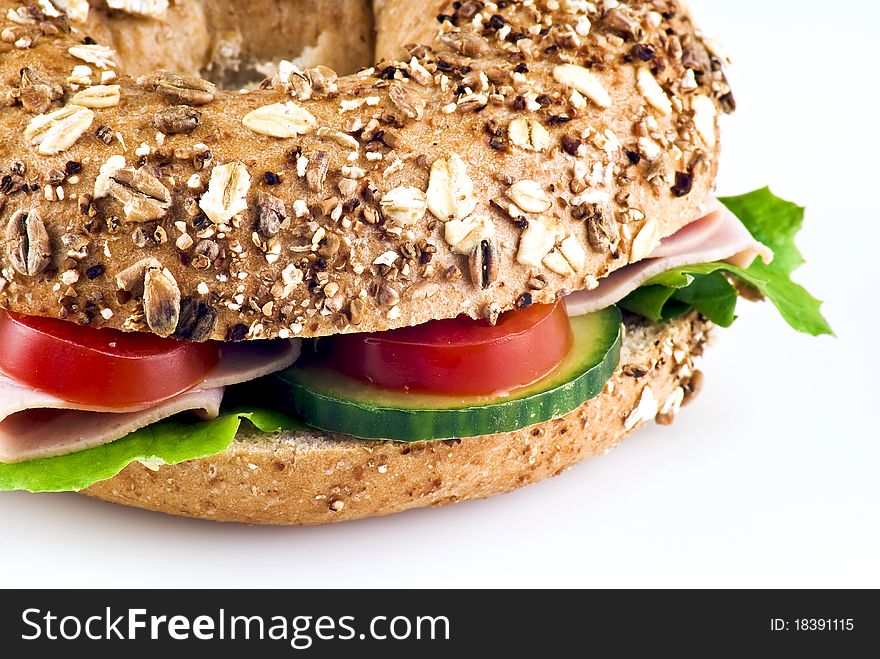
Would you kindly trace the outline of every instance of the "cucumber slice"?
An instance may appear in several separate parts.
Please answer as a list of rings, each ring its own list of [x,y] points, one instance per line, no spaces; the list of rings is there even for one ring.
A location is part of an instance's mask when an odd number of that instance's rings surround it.
[[[365,439],[379,439],[405,442],[470,437],[513,431],[564,416],[599,394],[618,366],[622,339],[621,315],[616,306],[603,311],[571,319],[574,341],[571,352],[559,367],[541,381],[500,397],[473,397],[461,398],[386,390],[359,381],[327,368],[316,366],[293,367],[276,376],[282,388],[281,404],[286,410],[313,427]]]

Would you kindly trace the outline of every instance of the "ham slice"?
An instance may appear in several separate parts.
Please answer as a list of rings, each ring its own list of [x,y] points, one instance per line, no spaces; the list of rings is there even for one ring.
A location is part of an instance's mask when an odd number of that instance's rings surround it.
[[[299,357],[300,341],[282,342],[255,342],[224,345],[218,367],[203,383],[194,389],[155,406],[136,410],[109,410],[73,404],[29,387],[0,374],[0,462],[11,463],[66,454],[106,444],[142,428],[179,413],[192,411],[207,419],[218,417],[225,386],[246,382],[288,367]]]
[[[217,418],[224,390],[219,388],[188,392],[156,406],[138,412],[118,413],[95,412],[59,409],[32,409],[16,413],[0,422],[0,462],[11,463],[55,456],[90,449],[119,439],[135,431],[179,413],[196,412],[204,419]]]
[[[715,201],[709,213],[704,217],[688,225],[672,236],[663,240],[656,250],[645,260],[625,267],[600,280],[598,287],[593,290],[574,293],[565,299],[569,315],[574,317],[601,310],[615,304],[653,278],[672,269],[689,265],[719,261],[725,261],[741,267],[748,267],[759,256],[765,263],[770,263],[774,257],[771,250],[753,238],[737,217],[719,202]]]
[[[301,341],[297,339],[290,341],[266,341],[231,343],[223,344],[220,364],[199,388],[203,389],[223,387],[250,381],[287,368],[293,364],[299,356]]]

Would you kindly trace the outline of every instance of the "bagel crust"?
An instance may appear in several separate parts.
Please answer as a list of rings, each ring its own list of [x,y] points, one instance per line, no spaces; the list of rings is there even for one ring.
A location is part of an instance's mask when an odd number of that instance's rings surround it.
[[[591,3],[576,0],[525,0],[518,2],[376,0],[373,4],[379,64],[342,78],[324,65],[300,69],[287,62],[254,90],[226,91],[203,79],[230,64],[204,64],[228,51],[204,46],[222,42],[209,19],[235,3],[183,0],[174,3],[119,1],[91,9],[81,0],[0,1],[0,306],[17,312],[198,341],[255,339],[380,331],[463,314],[492,320],[506,310],[596,286],[599,278],[649,254],[659,241],[698,216],[715,179],[718,149],[717,116],[734,105],[716,53],[697,33],[683,5],[673,0]],[[262,0],[238,4],[233,23],[253,25],[246,38],[273,42],[277,22],[302,7],[306,26],[335,21],[331,7],[348,21],[366,13],[363,0]],[[304,49],[300,64],[324,52],[350,51],[344,32],[330,30]],[[205,68],[173,73],[139,70],[139,65]],[[352,42],[363,51],[366,30],[352,30]]]
[[[282,525],[315,525],[389,514],[420,507],[437,506],[504,493],[558,474],[587,458],[605,454],[623,440],[628,433],[656,417],[661,423],[670,423],[682,402],[688,402],[698,391],[702,375],[694,369],[694,358],[701,354],[710,326],[695,314],[661,325],[628,319],[621,364],[602,395],[563,418],[510,433],[468,439],[427,443],[370,442],[318,431],[269,435],[244,430],[228,450],[217,456],[173,466],[162,466],[155,471],[135,462],[114,478],[94,485],[83,493],[98,499],[175,515],[218,521]]]

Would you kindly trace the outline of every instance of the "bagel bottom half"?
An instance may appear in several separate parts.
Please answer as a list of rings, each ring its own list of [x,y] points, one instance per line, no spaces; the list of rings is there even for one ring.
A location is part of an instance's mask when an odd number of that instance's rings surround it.
[[[336,434],[313,431],[271,435],[244,428],[229,449],[219,455],[153,470],[135,462],[117,476],[82,492],[98,499],[176,515],[220,521],[280,525],[315,525],[389,514],[415,508],[441,505],[503,493],[559,474],[583,460],[606,453],[642,423],[650,421],[664,404],[690,397],[699,386],[694,379],[693,359],[701,354],[711,325],[694,313],[662,325],[628,318],[620,366],[602,395],[562,418],[513,432],[469,439],[424,443],[367,442]]]

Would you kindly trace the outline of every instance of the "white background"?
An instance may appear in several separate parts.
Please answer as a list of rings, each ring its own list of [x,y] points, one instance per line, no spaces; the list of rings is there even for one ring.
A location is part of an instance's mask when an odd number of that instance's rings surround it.
[[[251,528],[181,520],[95,502],[75,495],[0,494],[2,586],[354,587],[491,586],[615,587],[880,586],[880,443],[877,375],[880,290],[876,275],[880,249],[877,35],[880,5],[866,0],[850,2],[835,12],[814,0],[692,1],[692,8],[705,31],[726,45],[734,60],[732,76],[740,110],[726,121],[720,192],[733,195],[770,183],[776,193],[808,206],[808,221],[799,244],[810,261],[797,277],[828,304],[825,309],[839,337],[814,339],[793,334],[768,305],[746,306],[735,328],[720,333],[703,366],[708,381],[702,397],[669,428],[647,427],[607,457],[583,464],[557,479],[491,500],[325,528],[299,529]]]

